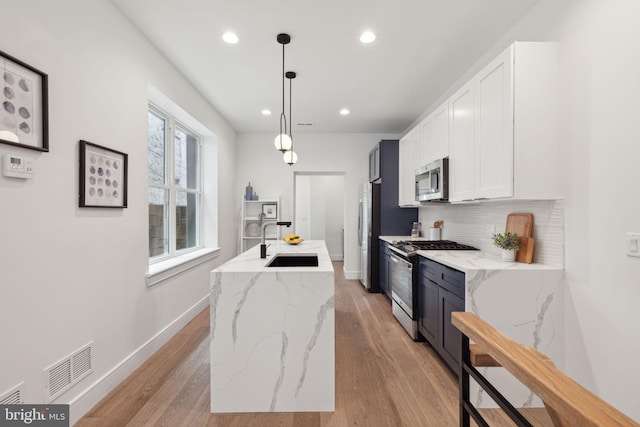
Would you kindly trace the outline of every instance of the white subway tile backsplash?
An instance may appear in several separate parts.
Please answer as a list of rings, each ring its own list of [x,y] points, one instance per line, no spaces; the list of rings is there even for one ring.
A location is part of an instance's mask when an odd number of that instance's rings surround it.
[[[485,252],[499,256],[500,252],[492,243],[491,236],[487,231],[494,224],[496,233],[504,232],[508,213],[521,212],[533,213],[534,219],[532,236],[535,240],[534,259],[535,263],[559,267],[564,267],[564,215],[563,200],[542,200],[538,201],[486,201],[470,204],[429,204],[419,208],[419,218],[422,229],[422,236],[429,236],[429,228],[436,220],[443,220],[442,238],[474,246]]]

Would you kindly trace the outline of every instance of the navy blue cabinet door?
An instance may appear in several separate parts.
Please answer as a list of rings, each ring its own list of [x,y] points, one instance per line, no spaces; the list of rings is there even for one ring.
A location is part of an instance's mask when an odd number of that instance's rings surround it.
[[[369,182],[373,182],[381,178],[381,174],[380,163],[381,162],[380,155],[380,143],[373,148],[369,154]]]
[[[437,347],[438,337],[438,331],[439,327],[438,318],[439,286],[434,282],[424,276],[420,276],[420,288],[419,295],[420,299],[419,322],[419,330],[425,338],[433,347]]]
[[[380,243],[380,262],[379,273],[380,271],[379,283],[381,292],[390,297],[389,269],[388,247],[388,243],[381,240]]]
[[[455,372],[459,372],[461,344],[461,334],[458,329],[453,326],[451,322],[451,313],[455,311],[464,311],[465,307],[464,300],[443,288],[439,288],[439,318],[441,325],[440,331],[442,335],[439,338],[439,353],[444,360]]]

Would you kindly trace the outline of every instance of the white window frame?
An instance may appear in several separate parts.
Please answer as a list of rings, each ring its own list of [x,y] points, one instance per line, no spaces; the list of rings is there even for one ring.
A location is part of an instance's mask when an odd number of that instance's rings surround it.
[[[164,141],[165,147],[165,180],[164,185],[148,183],[149,188],[158,188],[169,191],[168,216],[169,239],[168,252],[154,257],[149,256],[149,264],[152,265],[185,255],[202,249],[203,234],[202,225],[202,218],[204,201],[203,180],[202,176],[203,172],[202,162],[203,154],[203,139],[200,134],[175,118],[153,103],[149,103],[148,111],[165,120],[165,137]],[[197,139],[197,161],[196,169],[197,190],[180,187],[170,183],[175,183],[175,131],[177,126]],[[197,194],[196,246],[179,250],[176,249],[177,234],[176,219],[176,195],[178,191]]]

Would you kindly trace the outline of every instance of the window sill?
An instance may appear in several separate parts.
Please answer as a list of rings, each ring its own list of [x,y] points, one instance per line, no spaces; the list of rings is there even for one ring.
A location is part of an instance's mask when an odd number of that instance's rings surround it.
[[[220,248],[205,248],[190,253],[153,264],[149,266],[149,271],[145,277],[147,287],[151,287],[185,272],[215,258],[219,255]]]

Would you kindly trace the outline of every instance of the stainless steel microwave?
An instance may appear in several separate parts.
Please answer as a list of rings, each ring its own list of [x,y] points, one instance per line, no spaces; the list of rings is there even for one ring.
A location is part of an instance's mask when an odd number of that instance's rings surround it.
[[[448,182],[449,174],[448,168],[449,158],[443,158],[430,163],[420,168],[416,169],[415,174],[415,197],[416,201],[448,201]]]

